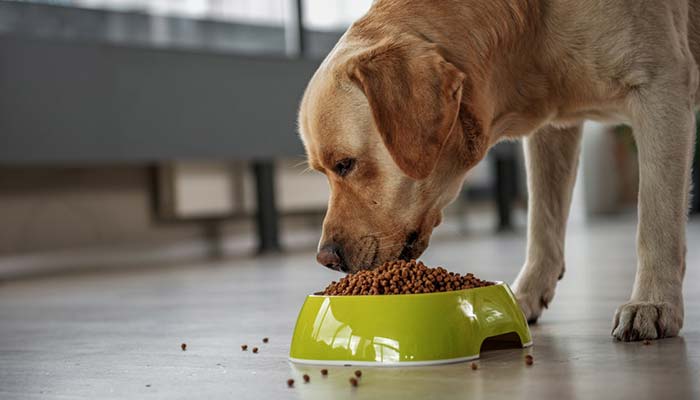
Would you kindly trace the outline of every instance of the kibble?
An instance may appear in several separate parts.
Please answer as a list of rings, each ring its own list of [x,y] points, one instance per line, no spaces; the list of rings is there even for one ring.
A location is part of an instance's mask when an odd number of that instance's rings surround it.
[[[356,370],[354,373],[354,375],[358,378],[360,378],[362,376],[362,372],[360,370]]]
[[[268,343],[269,342],[269,338],[265,337],[262,339],[263,344],[264,343]]]
[[[643,341],[643,345],[650,345],[651,343],[651,341],[647,339]]]
[[[326,369],[321,369],[321,371],[320,371],[322,376],[327,376],[328,374],[328,370]]]
[[[533,356],[528,354],[528,355],[525,356],[525,361],[526,365],[530,366],[533,365],[534,361],[534,360]]]
[[[442,292],[475,288],[493,285],[494,283],[476,278],[473,274],[469,273],[463,276],[457,273],[449,272],[441,267],[432,268],[427,266],[420,261],[413,260],[407,261],[399,260],[385,263],[373,270],[362,270],[356,273],[347,275],[337,282],[332,282],[321,294],[334,296],[355,295],[377,295],[412,294]]]
[[[294,386],[294,379],[288,379],[287,382],[287,386],[291,388],[292,387]]]
[[[258,349],[259,350],[257,347],[253,347],[252,350],[253,353],[258,353]]]
[[[355,378],[353,377],[349,379],[350,384],[354,387],[357,387],[358,385],[358,380]]]
[[[471,364],[471,369],[474,370],[478,370],[478,368],[479,368],[477,363],[473,362]]]
[[[303,379],[305,383],[309,383],[310,379],[310,376],[308,374],[304,374],[303,377]]]
[[[241,350],[243,351],[247,351],[248,346],[246,344],[242,344],[244,345],[241,345]]]
[[[186,351],[187,347],[187,344],[186,343],[182,343],[181,345],[181,349],[182,351]]]

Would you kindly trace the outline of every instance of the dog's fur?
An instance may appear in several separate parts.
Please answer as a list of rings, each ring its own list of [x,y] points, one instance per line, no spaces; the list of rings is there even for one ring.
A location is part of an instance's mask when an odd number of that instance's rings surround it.
[[[332,189],[319,252],[332,248],[341,261],[330,266],[348,271],[371,267],[389,259],[418,257],[427,246],[433,227],[440,223],[442,209],[456,196],[467,170],[483,158],[489,147],[503,139],[524,137],[530,198],[527,259],[513,287],[528,320],[535,320],[553,298],[555,287],[564,270],[564,236],[578,156],[582,122],[586,119],[631,123],[639,151],[640,178],[637,275],[630,301],[617,309],[612,334],[620,340],[652,339],[677,335],[683,324],[682,282],[685,268],[685,228],[695,121],[694,114],[698,77],[696,57],[700,55],[700,0],[376,0],[369,12],[347,31],[310,81],[300,109],[299,126],[311,167],[327,174]]]

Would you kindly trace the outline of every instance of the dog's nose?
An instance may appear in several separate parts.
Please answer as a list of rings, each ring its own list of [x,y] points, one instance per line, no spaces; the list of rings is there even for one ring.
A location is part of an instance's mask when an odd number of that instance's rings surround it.
[[[346,268],[344,265],[340,247],[334,243],[330,243],[322,246],[319,250],[316,258],[318,263],[328,268],[335,270],[344,272]]]

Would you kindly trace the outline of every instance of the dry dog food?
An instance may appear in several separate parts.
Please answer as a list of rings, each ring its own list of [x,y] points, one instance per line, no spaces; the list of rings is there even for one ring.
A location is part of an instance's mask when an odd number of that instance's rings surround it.
[[[358,385],[358,380],[355,378],[353,377],[349,379],[350,384],[354,387],[357,387]]]
[[[269,339],[270,338],[264,337],[262,340],[263,343],[268,343]]]
[[[354,375],[358,378],[360,378],[362,376],[362,372],[360,370],[356,370],[354,373]]]
[[[479,368],[477,363],[473,362],[471,364],[471,369],[474,370],[478,370],[478,368]]]
[[[242,351],[246,351],[248,347],[246,344],[242,344],[244,345],[241,345],[241,349]]]
[[[292,387],[294,386],[294,379],[288,379],[287,382],[287,386],[291,388]]]
[[[533,365],[534,361],[534,360],[533,356],[528,354],[528,355],[525,356],[525,361],[526,365],[530,366]]]
[[[187,345],[186,343],[182,343],[181,345],[181,349],[182,351],[186,351]]]
[[[337,282],[332,282],[321,294],[337,296],[344,295],[380,295],[429,293],[450,291],[475,288],[493,285],[494,283],[478,279],[471,272],[463,276],[457,273],[449,272],[442,267],[432,268],[428,267],[420,261],[412,260],[407,262],[401,260],[388,262],[373,270],[362,270],[356,273],[347,275]]]
[[[253,347],[252,350],[253,353],[258,353],[258,349],[259,350],[257,347]]]
[[[320,371],[322,376],[327,376],[328,374],[328,370],[326,369],[321,369],[321,371]]]
[[[309,383],[310,379],[310,376],[308,374],[304,374],[303,377],[303,379],[305,383]]]

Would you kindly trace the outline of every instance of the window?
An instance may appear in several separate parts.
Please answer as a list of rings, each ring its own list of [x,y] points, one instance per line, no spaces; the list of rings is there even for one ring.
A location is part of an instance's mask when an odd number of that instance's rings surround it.
[[[296,5],[296,0],[24,0],[29,2],[118,11],[132,11],[160,15],[251,23],[261,25],[283,25],[287,16]],[[305,27],[309,29],[329,31],[343,30],[355,20],[364,14],[371,5],[372,0],[303,0]]]

